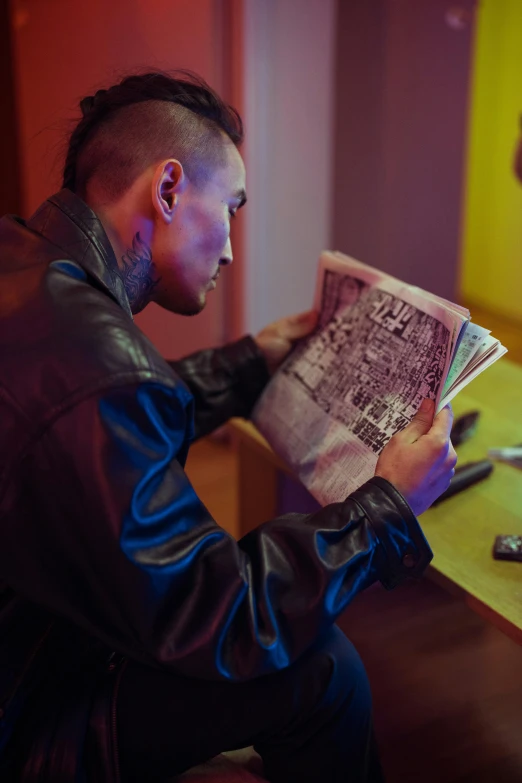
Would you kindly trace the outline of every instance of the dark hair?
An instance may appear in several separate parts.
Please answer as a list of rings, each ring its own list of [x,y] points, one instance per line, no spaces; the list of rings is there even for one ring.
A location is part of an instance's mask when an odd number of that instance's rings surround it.
[[[194,171],[203,156],[216,164],[222,147],[224,133],[237,147],[243,139],[243,124],[238,112],[224,101],[202,78],[188,71],[176,71],[174,76],[159,71],[128,76],[108,89],[102,89],[80,101],[82,116],[70,137],[63,173],[63,186],[82,195],[89,180],[102,169],[106,195],[116,197],[126,190],[141,171],[156,159],[180,152],[187,158],[183,163]]]

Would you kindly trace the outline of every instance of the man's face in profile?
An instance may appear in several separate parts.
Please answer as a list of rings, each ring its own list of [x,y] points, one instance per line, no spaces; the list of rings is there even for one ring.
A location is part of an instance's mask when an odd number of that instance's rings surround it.
[[[216,287],[221,266],[230,264],[233,258],[230,236],[230,221],[245,201],[245,169],[241,156],[233,143],[226,142],[226,162],[213,170],[212,174],[204,184],[193,184],[187,179],[185,188],[179,197],[173,219],[158,236],[152,250],[156,269],[161,281],[156,293],[155,300],[159,305],[173,312],[186,315],[195,315],[204,308],[208,292]]]

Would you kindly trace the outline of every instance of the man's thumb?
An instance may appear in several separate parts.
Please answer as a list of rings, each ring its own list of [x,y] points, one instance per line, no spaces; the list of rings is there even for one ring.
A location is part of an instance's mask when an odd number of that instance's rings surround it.
[[[427,434],[433,423],[435,411],[435,404],[433,400],[425,398],[422,403],[418,411],[412,420],[403,431],[403,435],[412,443],[419,439],[423,435]]]
[[[318,318],[318,313],[312,310],[288,318],[284,326],[284,337],[291,340],[298,339],[307,335],[314,329],[317,324]]]

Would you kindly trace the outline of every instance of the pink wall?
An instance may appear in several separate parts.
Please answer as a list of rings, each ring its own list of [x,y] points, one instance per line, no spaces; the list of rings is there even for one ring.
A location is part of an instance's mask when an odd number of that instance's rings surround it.
[[[60,167],[70,119],[78,117],[77,105],[80,97],[112,82],[125,72],[146,68],[188,68],[199,73],[220,91],[222,86],[223,22],[219,0],[53,0],[24,4],[24,10],[15,15],[15,47],[19,105],[25,215],[29,215],[41,201],[60,187]],[[211,294],[207,307],[201,315],[190,320],[167,313],[152,304],[136,320],[165,356],[174,357],[221,341],[223,337],[225,274],[220,281],[221,287]]]

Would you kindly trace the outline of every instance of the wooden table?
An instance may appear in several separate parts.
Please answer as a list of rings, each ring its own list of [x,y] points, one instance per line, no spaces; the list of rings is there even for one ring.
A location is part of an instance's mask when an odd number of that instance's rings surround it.
[[[499,534],[522,534],[522,471],[506,464],[496,463],[492,475],[484,481],[429,510],[420,518],[421,524],[434,553],[434,559],[427,574],[451,592],[460,595],[472,609],[497,626],[516,641],[522,645],[522,563],[493,560],[491,552],[495,536]],[[481,412],[479,426],[473,438],[458,448],[459,461],[463,463],[485,458],[488,448],[510,446],[522,443],[522,367],[502,359],[468,386],[453,402],[455,416],[474,409]],[[291,471],[274,453],[264,439],[250,423],[234,419],[232,426],[237,438],[239,454],[239,522],[241,535],[277,513],[277,491],[278,479],[281,472],[291,475]]]

